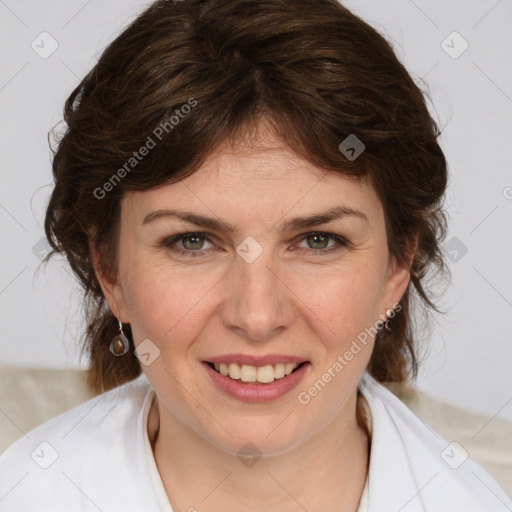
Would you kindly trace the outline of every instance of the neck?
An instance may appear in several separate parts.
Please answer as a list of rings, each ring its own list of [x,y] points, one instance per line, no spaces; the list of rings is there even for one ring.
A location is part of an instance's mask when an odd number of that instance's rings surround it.
[[[282,511],[297,511],[299,506],[307,510],[334,510],[342,512],[356,512],[368,470],[369,440],[366,428],[361,422],[362,415],[359,410],[356,415],[356,393],[350,402],[319,435],[283,454],[276,456],[263,456],[253,465],[244,466],[236,455],[222,450],[201,437],[181,422],[155,398],[148,421],[148,430],[156,462],[171,505],[176,512],[183,512],[196,509],[211,512],[241,509],[247,512],[255,512],[270,508]],[[351,420],[346,422],[347,410],[352,411]]]

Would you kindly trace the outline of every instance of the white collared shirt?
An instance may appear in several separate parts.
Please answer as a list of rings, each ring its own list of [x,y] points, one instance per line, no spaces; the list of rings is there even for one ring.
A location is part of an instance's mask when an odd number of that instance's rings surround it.
[[[137,379],[105,393],[39,426],[14,443],[0,458],[0,512],[51,512],[69,511],[120,512],[173,512],[156,466],[148,435],[147,424],[154,393],[145,375],[141,374]],[[371,411],[372,437],[369,472],[358,512],[512,512],[512,501],[486,471],[425,425],[394,395],[365,372],[361,379],[359,387]]]

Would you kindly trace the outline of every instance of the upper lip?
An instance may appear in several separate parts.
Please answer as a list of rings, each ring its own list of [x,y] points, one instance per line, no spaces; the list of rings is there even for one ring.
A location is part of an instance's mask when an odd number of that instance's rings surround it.
[[[225,363],[236,363],[240,365],[246,365],[260,367],[258,366],[273,365],[279,363],[300,363],[308,361],[304,358],[299,356],[295,356],[278,354],[269,354],[260,356],[245,354],[224,354],[226,355],[217,356],[209,358],[204,361],[216,364]]]

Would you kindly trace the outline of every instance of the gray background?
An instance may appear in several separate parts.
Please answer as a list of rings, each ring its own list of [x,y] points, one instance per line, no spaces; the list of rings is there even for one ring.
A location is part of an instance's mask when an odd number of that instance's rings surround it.
[[[400,58],[423,89],[428,89],[433,99],[431,110],[443,129],[441,142],[448,158],[451,174],[446,204],[451,218],[446,250],[453,276],[452,286],[442,293],[441,304],[449,313],[436,317],[431,338],[423,343],[428,352],[417,385],[439,399],[488,415],[512,421],[512,257],[512,17],[512,0],[352,0],[344,3],[391,40]],[[50,152],[46,140],[48,130],[60,120],[65,99],[95,62],[101,50],[147,4],[136,0],[76,0],[56,1],[0,0],[0,332],[0,364],[59,368],[84,366],[76,341],[82,328],[79,290],[68,268],[58,261],[37,269],[46,247],[42,222],[51,182]],[[59,47],[48,57],[53,44]]]

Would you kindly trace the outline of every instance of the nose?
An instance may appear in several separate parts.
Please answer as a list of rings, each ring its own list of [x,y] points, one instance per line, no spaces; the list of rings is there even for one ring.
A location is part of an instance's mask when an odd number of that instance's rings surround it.
[[[294,314],[293,301],[293,294],[290,290],[290,283],[286,284],[288,274],[278,265],[272,261],[271,251],[264,251],[255,261],[248,263],[243,258],[237,257],[234,263],[235,267],[228,274],[225,284],[227,288],[227,297],[222,306],[221,315],[222,324],[227,328],[237,332],[237,335],[253,341],[267,341],[278,335],[290,325]]]

